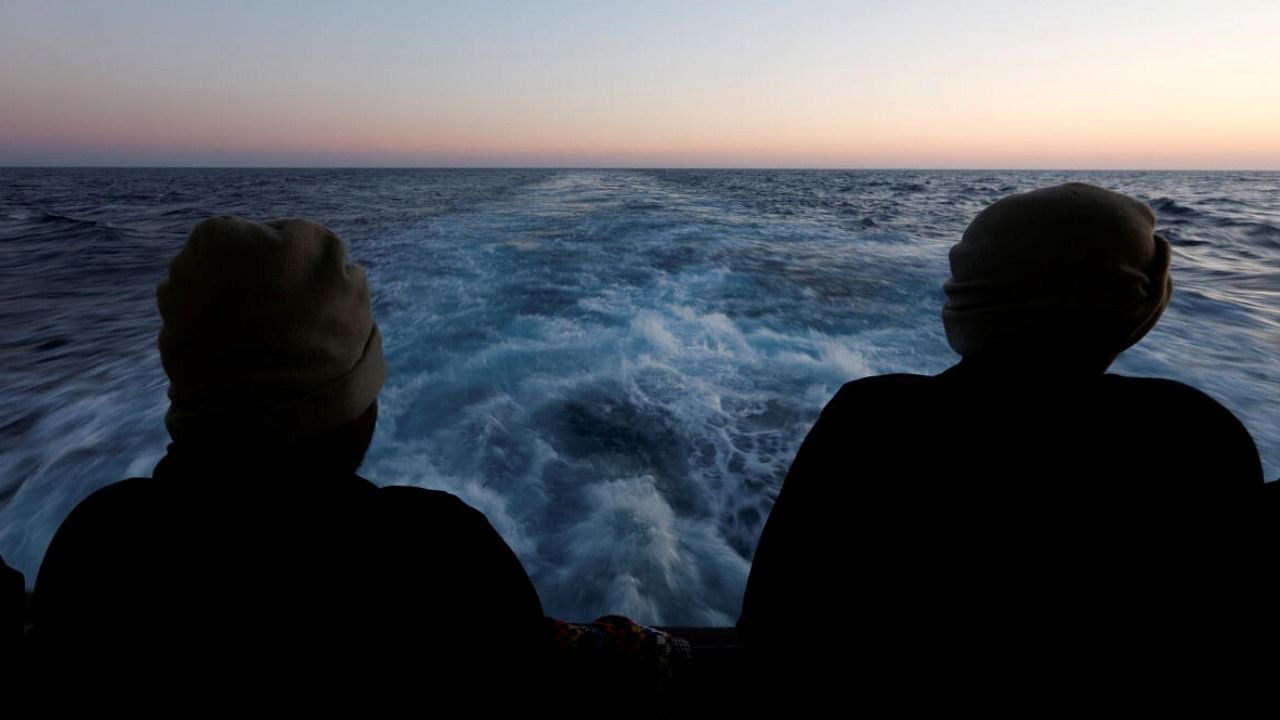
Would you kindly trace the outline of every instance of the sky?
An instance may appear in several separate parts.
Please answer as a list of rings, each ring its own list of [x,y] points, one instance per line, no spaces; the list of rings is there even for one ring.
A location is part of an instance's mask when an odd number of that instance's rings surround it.
[[[0,0],[0,165],[219,166],[431,166],[1170,169],[1280,169],[1280,1],[1274,0],[963,0],[626,1],[513,0],[328,2],[324,0],[109,1]]]

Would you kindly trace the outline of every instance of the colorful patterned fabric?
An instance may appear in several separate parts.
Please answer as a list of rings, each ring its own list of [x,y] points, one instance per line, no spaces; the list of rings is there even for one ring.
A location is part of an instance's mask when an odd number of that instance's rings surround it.
[[[587,625],[548,619],[551,635],[551,664],[556,671],[553,675],[581,685],[573,697],[576,712],[598,711],[602,703],[617,708],[620,692],[626,696],[623,717],[666,717],[674,712],[676,689],[689,672],[693,650],[688,642],[657,629],[640,625],[623,616],[607,615]]]

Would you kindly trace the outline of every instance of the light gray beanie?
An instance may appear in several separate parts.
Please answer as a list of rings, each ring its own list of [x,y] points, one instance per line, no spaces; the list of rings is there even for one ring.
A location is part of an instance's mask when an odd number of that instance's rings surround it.
[[[159,339],[160,357],[170,380],[166,425],[175,441],[205,442],[227,439],[265,443],[288,443],[334,428],[361,415],[374,401],[387,375],[380,334],[372,316],[369,289],[363,269],[349,262],[341,239],[323,226],[301,219],[272,220],[262,224],[227,216],[210,218],[195,227],[182,251],[170,262],[169,275],[156,289],[163,324]]]
[[[942,313],[948,341],[963,356],[1006,357],[1031,356],[1048,359],[1110,359],[1142,338],[1157,322],[1172,295],[1169,242],[1154,233],[1155,218],[1148,205],[1120,193],[1081,183],[1072,183],[1005,197],[979,213],[950,252],[952,276],[943,286],[947,297]]]

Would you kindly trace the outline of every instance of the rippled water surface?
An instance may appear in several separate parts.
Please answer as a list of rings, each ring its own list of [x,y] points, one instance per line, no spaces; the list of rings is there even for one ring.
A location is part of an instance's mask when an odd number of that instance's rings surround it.
[[[308,217],[336,229],[369,272],[390,366],[377,433],[363,472],[374,481],[448,489],[483,511],[523,559],[551,614],[578,620],[616,611],[649,623],[727,625],[736,617],[754,542],[790,460],[821,407],[842,382],[873,372],[939,372],[956,360],[944,341],[939,314],[948,248],[979,209],[1007,193],[1078,179],[1127,192],[1150,202],[1174,248],[1175,297],[1159,327],[1114,366],[1116,372],[1176,378],[1206,390],[1238,414],[1257,440],[1270,480],[1280,472],[1280,173],[1190,173],[369,170],[0,170],[0,553],[32,580],[53,531],[77,501],[105,483],[149,472],[164,451],[165,380],[157,357],[154,288],[194,222],[213,214]]]

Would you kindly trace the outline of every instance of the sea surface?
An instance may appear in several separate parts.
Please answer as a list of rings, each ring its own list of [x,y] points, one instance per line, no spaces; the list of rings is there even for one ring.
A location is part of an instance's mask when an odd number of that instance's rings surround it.
[[[1104,185],[1149,201],[1174,249],[1175,296],[1160,325],[1112,367],[1115,372],[1175,378],[1199,387],[1232,409],[1256,438],[1270,480],[1280,471],[1280,173],[1156,172],[114,169],[0,169],[0,554],[32,581],[53,531],[78,501],[106,483],[150,472],[165,450],[166,381],[157,355],[154,289],[194,223],[213,214],[309,218],[334,228],[368,271],[391,372],[380,398],[380,423],[362,473],[376,482],[446,489],[483,511],[524,561],[551,615],[582,621],[612,611],[648,624],[730,625],[736,618],[754,544],[795,451],[823,405],[843,382],[876,372],[939,372],[954,362],[939,320],[948,249],[979,209],[1007,194],[1074,179]]]

